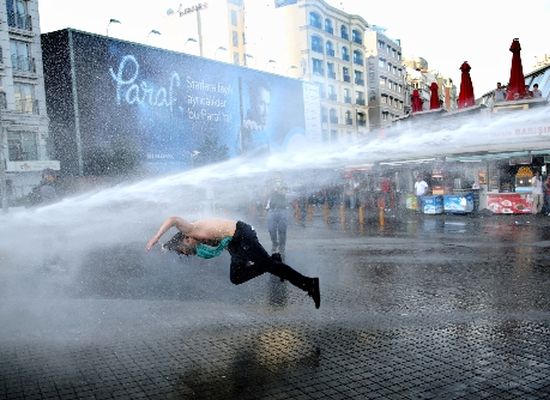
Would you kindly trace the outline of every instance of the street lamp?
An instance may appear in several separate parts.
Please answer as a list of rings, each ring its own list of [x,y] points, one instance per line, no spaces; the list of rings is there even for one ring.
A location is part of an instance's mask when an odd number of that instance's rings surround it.
[[[219,46],[216,50],[215,55],[215,59],[218,59],[217,54],[218,56],[218,51],[225,51],[226,53],[227,49],[228,48],[221,46]]]
[[[147,38],[147,40],[148,42],[152,34],[153,35],[159,35],[160,37],[161,33],[161,32],[155,29],[153,29],[148,33]]]
[[[179,17],[183,17],[188,14],[195,12],[197,17],[197,29],[199,49],[199,54],[202,58],[203,54],[203,47],[202,32],[200,11],[208,7],[208,2],[203,2],[192,6],[184,8],[180,2],[177,12],[170,8],[166,12],[168,16],[170,16],[177,13]]]
[[[187,38],[186,43],[185,41],[183,48],[184,46],[184,51],[188,43],[197,43],[197,40],[194,38]]]
[[[115,24],[121,24],[121,23],[118,19],[112,18],[111,18],[108,23],[107,25],[106,32],[106,36],[109,36],[109,26],[114,23]]]

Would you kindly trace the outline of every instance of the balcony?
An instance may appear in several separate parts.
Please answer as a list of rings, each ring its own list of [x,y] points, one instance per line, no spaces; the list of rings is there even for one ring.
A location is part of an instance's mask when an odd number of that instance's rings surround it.
[[[366,120],[360,119],[357,120],[357,125],[361,127],[367,126],[366,125]]]
[[[356,99],[356,104],[359,105],[363,105],[364,107],[365,103],[365,99],[363,98],[358,98],[360,99]]]
[[[336,79],[336,73],[333,71],[329,71],[327,75],[328,77],[332,79]]]
[[[353,122],[352,118],[346,118],[345,121],[346,125],[353,125]]]
[[[344,102],[350,104],[351,104],[351,98],[350,96],[346,96],[344,99]]]
[[[364,81],[363,79],[355,79],[355,83],[356,85],[360,85],[363,86],[365,82]]]
[[[329,56],[334,57],[335,55],[335,51],[332,49],[327,49],[326,53],[328,57]]]
[[[337,100],[337,96],[334,92],[332,95],[331,93],[328,97],[329,100],[335,101]]]
[[[349,54],[346,54],[342,55],[342,60],[345,61],[349,62],[350,60],[350,56]]]

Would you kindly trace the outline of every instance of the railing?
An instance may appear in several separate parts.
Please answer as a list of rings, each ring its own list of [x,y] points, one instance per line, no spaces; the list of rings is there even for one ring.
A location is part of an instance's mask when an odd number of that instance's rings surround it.
[[[345,123],[346,121],[346,125],[353,125],[353,123],[352,118],[346,118]]]
[[[335,55],[335,51],[331,49],[327,49],[326,54],[329,56],[334,57]]]
[[[365,99],[361,98],[360,99],[356,99],[356,104],[359,105],[365,105]]]
[[[332,79],[336,79],[336,73],[332,71],[329,71],[327,75],[328,75],[328,77]]]
[[[355,84],[360,85],[364,85],[364,80],[362,79],[355,79]]]
[[[345,82],[350,82],[351,80],[351,79],[350,75],[345,75],[344,74],[343,79]]]
[[[342,60],[345,61],[350,61],[350,55],[348,54],[343,54],[342,56]]]
[[[335,101],[337,100],[337,95],[335,94],[330,94],[328,97],[330,100]]]
[[[348,96],[344,98],[344,102],[347,103],[351,103],[351,97]]]
[[[358,119],[357,121],[357,125],[360,126],[366,126],[366,120]]]

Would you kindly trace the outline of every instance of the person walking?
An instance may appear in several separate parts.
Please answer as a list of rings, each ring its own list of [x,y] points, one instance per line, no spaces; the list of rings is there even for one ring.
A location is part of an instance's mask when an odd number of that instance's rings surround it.
[[[532,183],[532,210],[531,210],[533,214],[538,214],[542,211],[543,203],[543,186],[542,179],[539,172],[537,170],[532,178],[531,185]]]
[[[422,211],[422,197],[428,193],[428,189],[429,187],[427,183],[425,181],[420,174],[418,176],[417,174],[415,185],[414,183],[415,194],[417,198],[417,210],[418,212]]]
[[[284,262],[287,235],[288,217],[288,213],[287,188],[284,184],[281,177],[277,176],[273,181],[269,195],[266,208],[268,213],[268,232],[269,232],[272,244],[272,253],[279,253]]]
[[[179,230],[169,241],[163,244],[162,248],[184,255],[194,255],[207,259],[219,256],[226,248],[231,255],[230,272],[230,281],[237,286],[267,272],[278,277],[283,280],[288,280],[291,284],[304,291],[313,299],[317,310],[320,306],[320,300],[319,278],[306,277],[281,261],[277,255],[270,256],[260,243],[252,226],[242,221],[216,218],[207,219],[190,222],[178,216],[172,216],[165,220],[154,235],[147,243],[145,248],[148,252],[155,246],[163,235],[174,226]]]
[[[543,187],[544,189],[544,201],[545,205],[544,210],[547,216],[550,216],[550,174],[549,174],[544,181]]]

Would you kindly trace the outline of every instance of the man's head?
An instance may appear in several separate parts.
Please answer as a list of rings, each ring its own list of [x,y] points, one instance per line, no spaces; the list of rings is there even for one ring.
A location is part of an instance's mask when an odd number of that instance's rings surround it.
[[[55,180],[57,176],[55,171],[54,170],[50,168],[47,168],[42,171],[42,180],[47,181],[51,181]]]
[[[497,82],[497,88],[500,89],[502,85],[501,86],[501,82]]]
[[[270,89],[266,82],[256,82],[250,84],[249,88],[250,102],[250,118],[254,120],[261,125],[265,125],[267,121],[268,111],[271,101]]]
[[[176,252],[183,255],[194,255],[196,252],[196,246],[199,242],[195,239],[183,234],[182,232],[178,232],[167,242],[162,245],[162,249]]]
[[[535,83],[533,86],[534,89],[538,89],[539,86],[538,83]]]

